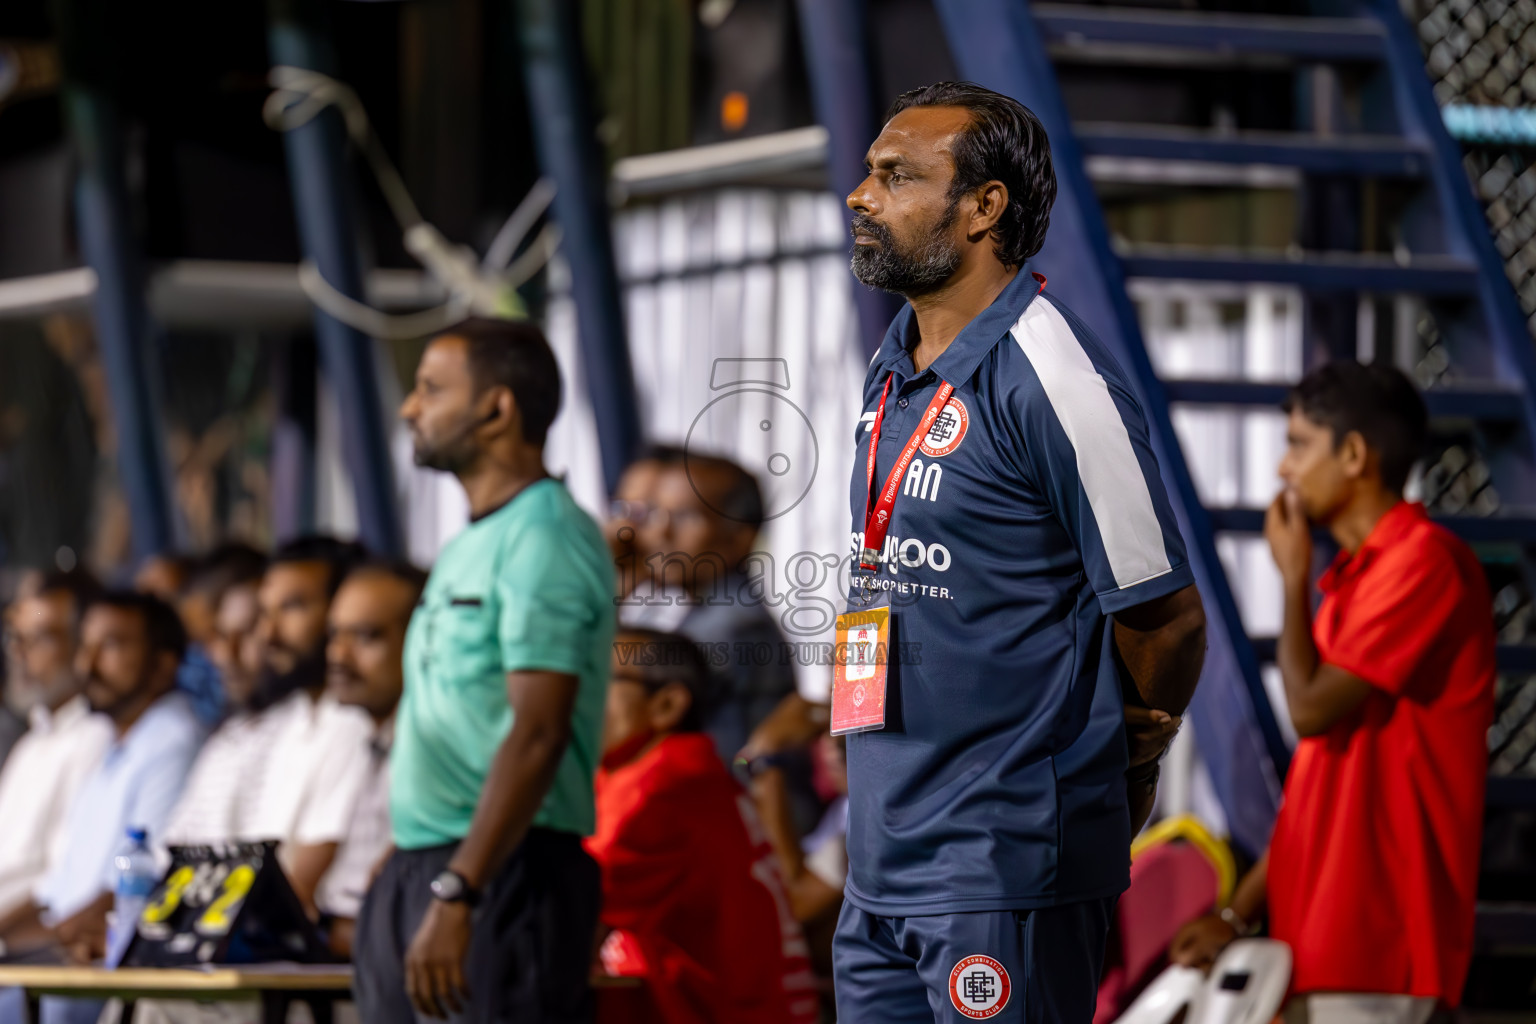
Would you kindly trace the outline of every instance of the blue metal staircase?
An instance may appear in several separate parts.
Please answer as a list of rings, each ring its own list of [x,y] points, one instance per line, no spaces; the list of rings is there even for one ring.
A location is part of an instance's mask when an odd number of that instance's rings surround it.
[[[1158,379],[1125,284],[1131,278],[1289,285],[1305,292],[1308,310],[1350,309],[1359,294],[1419,296],[1432,320],[1452,370],[1426,394],[1435,425],[1479,453],[1500,501],[1491,515],[1458,514],[1443,519],[1488,560],[1529,576],[1536,543],[1536,350],[1462,165],[1460,148],[1445,132],[1414,33],[1392,0],[1297,0],[1293,16],[989,0],[934,0],[961,76],[1019,98],[1040,115],[1052,138],[1060,189],[1046,246],[1037,261],[1051,288],[1092,325],[1136,380],[1212,623],[1206,678],[1190,712],[1235,841],[1253,853],[1265,845],[1289,753],[1262,682],[1260,665],[1273,658],[1274,639],[1247,636],[1215,543],[1219,533],[1255,533],[1262,526],[1262,509],[1202,506],[1170,418],[1170,405],[1275,408],[1287,389],[1275,381]],[[1148,161],[1287,168],[1300,175],[1300,191],[1349,196],[1354,182],[1385,182],[1405,199],[1394,212],[1390,252],[1343,231],[1312,231],[1304,245],[1272,252],[1113,243],[1084,161],[1091,155]],[[1113,68],[1122,86],[1129,76],[1185,67],[1256,67],[1293,75],[1296,117],[1289,131],[1072,121],[1058,74],[1068,65]],[[1489,801],[1536,806],[1536,779],[1498,779]],[[1499,648],[1500,666],[1511,673],[1536,671],[1536,646],[1505,644]],[[1309,363],[1356,352],[1339,337],[1308,337]]]

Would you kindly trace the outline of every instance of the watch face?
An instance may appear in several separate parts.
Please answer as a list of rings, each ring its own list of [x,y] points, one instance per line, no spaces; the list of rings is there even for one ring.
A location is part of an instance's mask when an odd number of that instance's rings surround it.
[[[440,900],[447,901],[452,901],[462,898],[464,891],[463,880],[451,872],[442,872],[431,883],[431,890],[434,896]]]

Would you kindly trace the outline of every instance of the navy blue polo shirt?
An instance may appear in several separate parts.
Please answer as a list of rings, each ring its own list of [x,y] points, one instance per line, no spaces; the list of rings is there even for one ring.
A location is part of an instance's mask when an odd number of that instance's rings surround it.
[[[930,367],[915,376],[909,353],[918,340],[915,316],[906,306],[892,323],[866,377],[851,492],[853,571],[849,608],[863,608],[872,588],[887,597],[893,610],[886,728],[849,736],[848,900],[868,913],[897,917],[1047,906],[1112,896],[1128,885],[1130,827],[1124,772],[1128,766],[1121,689],[1112,651],[1111,614],[1186,587],[1194,581],[1149,442],[1144,418],[1123,373],[1096,337],[1024,268],[989,308],[974,319]],[[904,475],[877,572],[858,570],[866,501],[866,459],[874,415],[887,375],[893,377],[877,450],[876,487],[881,486],[943,380],[956,388]]]

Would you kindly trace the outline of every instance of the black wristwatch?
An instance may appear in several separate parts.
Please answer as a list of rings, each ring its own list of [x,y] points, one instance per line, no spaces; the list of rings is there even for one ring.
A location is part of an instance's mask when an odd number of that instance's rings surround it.
[[[430,882],[430,889],[434,898],[443,903],[461,903],[473,909],[480,901],[481,893],[472,887],[463,876],[451,869],[445,869]]]

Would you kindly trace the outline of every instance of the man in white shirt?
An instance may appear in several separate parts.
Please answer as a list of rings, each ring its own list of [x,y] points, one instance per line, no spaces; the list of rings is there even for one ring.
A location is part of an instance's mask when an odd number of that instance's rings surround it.
[[[345,574],[363,556],[359,546],[320,536],[291,541],[275,553],[258,588],[255,638],[260,654],[260,669],[245,712],[224,725],[195,768],[189,788],[175,814],[166,838],[171,844],[277,840],[283,844],[278,854],[291,885],[307,907],[313,907],[315,890],[335,856],[369,769],[367,743],[373,728],[365,713],[343,706],[324,693],[326,621],[331,599]]]
[[[327,663],[329,694],[343,704],[364,710],[375,728],[368,745],[370,770],[349,818],[346,834],[315,898],[335,953],[350,956],[355,921],[374,871],[391,846],[388,763],[395,713],[403,688],[403,654],[406,630],[427,578],[424,572],[406,563],[374,562],[354,570],[344,582],[331,605]]]
[[[18,688],[36,701],[27,712],[30,729],[19,739],[0,772],[0,918],[30,902],[33,890],[56,859],[66,813],[82,781],[95,768],[113,733],[108,719],[92,714],[72,663],[77,649],[82,590],[66,577],[49,577],[35,594],[17,601],[9,612],[7,640],[14,657]]]
[[[0,920],[0,936],[12,953],[36,959],[88,963],[105,953],[107,915],[113,902],[113,858],[129,827],[144,828],[152,838],[161,833],[205,734],[185,694],[175,690],[176,673],[187,643],[184,630],[174,612],[156,597],[128,592],[110,592],[93,599],[83,618],[76,668],[92,710],[111,721],[111,742],[94,770],[85,778],[65,818],[59,857],[36,888],[32,899]],[[82,1024],[95,1021],[103,1005],[90,1000],[43,1000],[42,1024]],[[0,1020],[7,1024],[21,1020],[14,989],[0,999]]]

